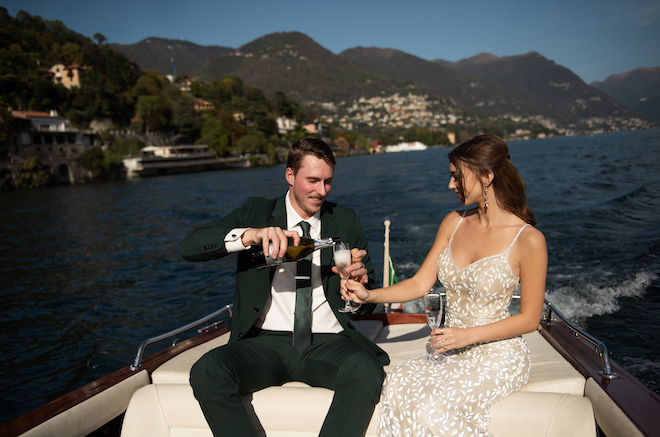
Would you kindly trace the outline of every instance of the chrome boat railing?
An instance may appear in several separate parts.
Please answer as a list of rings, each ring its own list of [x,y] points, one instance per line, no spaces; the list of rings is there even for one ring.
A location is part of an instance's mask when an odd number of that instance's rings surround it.
[[[582,337],[595,347],[595,352],[600,356],[602,369],[598,374],[609,379],[619,378],[620,375],[612,371],[610,359],[608,350],[605,344],[576,326],[565,316],[550,302],[546,299],[544,299],[546,306],[546,311],[544,320],[548,323],[552,321],[552,317],[553,313],[567,325],[569,329],[577,338]]]
[[[158,336],[147,339],[140,344],[133,363],[129,368],[134,371],[138,370],[141,366],[142,357],[145,349],[148,345],[173,336],[199,325],[213,318],[228,312],[231,319],[233,304],[230,304],[214,312],[195,321]],[[219,323],[216,322],[208,326],[199,329],[198,332],[202,332],[209,331],[217,327]],[[175,340],[172,345],[176,344]]]

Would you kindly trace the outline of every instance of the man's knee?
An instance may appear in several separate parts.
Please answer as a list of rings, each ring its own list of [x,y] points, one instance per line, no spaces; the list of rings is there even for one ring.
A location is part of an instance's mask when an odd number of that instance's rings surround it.
[[[209,373],[208,364],[206,359],[206,355],[204,355],[193,365],[190,372],[189,381],[194,390],[198,387],[203,387],[210,377],[209,378]]]
[[[221,354],[216,350],[212,350],[204,355],[192,366],[189,378],[190,383],[194,390],[201,388],[207,387],[211,384],[217,385],[220,381],[232,379],[227,371],[226,366],[222,365]]]
[[[351,384],[357,383],[362,389],[374,393],[380,393],[380,389],[385,376],[384,368],[376,356],[369,350],[365,350],[364,352],[352,354],[346,361],[342,367],[341,374],[348,380],[353,381]]]

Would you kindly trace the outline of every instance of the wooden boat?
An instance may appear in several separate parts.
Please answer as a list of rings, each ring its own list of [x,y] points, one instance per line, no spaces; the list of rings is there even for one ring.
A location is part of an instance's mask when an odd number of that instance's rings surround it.
[[[602,343],[575,327],[549,302],[545,315],[537,331],[524,336],[532,353],[532,370],[529,384],[522,390],[493,405],[490,431],[499,436],[592,436],[623,437],[660,435],[656,420],[660,415],[660,397],[608,357],[607,349]],[[229,336],[227,324],[223,319],[231,314],[231,305],[181,328],[143,342],[132,364],[0,426],[0,435],[5,437],[22,436],[190,436],[212,436],[188,383],[188,372],[193,363],[207,351],[226,343]],[[334,393],[326,389],[309,387],[301,383],[288,383],[283,386],[267,388],[243,399],[258,429],[266,436],[317,436]],[[354,323],[364,334],[373,339],[390,354],[392,362],[386,369],[410,358],[424,354],[429,331],[424,314],[395,312],[354,317]],[[145,347],[158,340],[174,336],[210,321],[195,336],[142,359]],[[366,436],[376,435],[377,406]]]
[[[660,436],[656,420],[660,415],[660,397],[610,358],[606,346],[571,323],[547,300],[545,314],[537,330],[524,336],[532,355],[532,368],[529,383],[520,391],[493,405],[489,431],[500,437],[594,437]],[[163,436],[198,437],[212,436],[188,382],[190,368],[207,351],[227,343],[229,336],[227,320],[232,315],[229,305],[213,313],[178,329],[144,341],[140,346],[132,364],[0,426],[0,437],[86,436],[157,437]],[[272,437],[317,436],[333,396],[333,391],[293,382],[279,387],[270,387],[242,398],[260,434]],[[376,342],[389,354],[391,362],[386,371],[406,360],[423,354],[430,330],[424,314],[412,314],[394,311],[366,316],[354,316],[354,323],[363,334]],[[180,335],[202,325],[195,334],[142,360],[145,348],[155,342]],[[378,405],[365,435],[376,436]],[[389,262],[386,230],[385,266]],[[384,284],[388,283],[389,269],[384,269]]]

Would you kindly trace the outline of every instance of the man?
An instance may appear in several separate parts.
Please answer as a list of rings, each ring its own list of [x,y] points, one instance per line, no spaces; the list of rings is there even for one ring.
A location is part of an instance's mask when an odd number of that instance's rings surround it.
[[[271,243],[274,257],[285,255],[288,236],[298,245],[301,233],[315,239],[338,236],[342,241],[359,250],[354,256],[361,259],[347,268],[352,278],[370,287],[374,282],[374,273],[367,251],[367,242],[357,213],[326,200],[331,188],[335,163],[332,151],[323,141],[308,138],[295,143],[290,150],[285,177],[290,189],[283,197],[276,199],[248,198],[242,206],[229,214],[193,231],[182,243],[180,254],[189,261],[205,261],[222,257],[232,252],[238,252],[237,278],[229,344],[206,353],[192,368],[190,382],[214,436],[258,436],[239,396],[290,381],[301,381],[313,386],[323,387],[336,391],[319,436],[363,436],[380,393],[384,373],[382,366],[389,363],[388,355],[356,330],[348,314],[337,312],[343,305],[336,267],[332,267],[332,251],[328,249],[314,251],[311,262],[290,262],[263,269],[255,269],[246,248],[252,245],[261,245],[267,255]],[[362,312],[371,312],[374,306],[363,306]]]

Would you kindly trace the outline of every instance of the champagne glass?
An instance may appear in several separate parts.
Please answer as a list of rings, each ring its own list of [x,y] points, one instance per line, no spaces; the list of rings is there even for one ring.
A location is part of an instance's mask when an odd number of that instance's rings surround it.
[[[338,269],[341,281],[346,281],[349,275],[346,271],[346,268],[351,265],[352,258],[350,249],[348,245],[344,243],[338,243],[333,247],[333,251],[335,263]],[[344,313],[350,313],[354,311],[354,309],[350,301],[345,301],[345,306],[337,311]]]
[[[424,297],[424,302],[428,326],[429,325],[432,330],[439,328],[441,326],[442,318],[443,303],[441,293],[434,291],[428,291]],[[444,353],[434,353],[435,350],[428,341],[426,347],[428,353],[427,360],[435,362],[441,362],[444,358]]]

